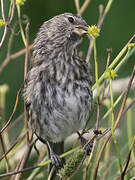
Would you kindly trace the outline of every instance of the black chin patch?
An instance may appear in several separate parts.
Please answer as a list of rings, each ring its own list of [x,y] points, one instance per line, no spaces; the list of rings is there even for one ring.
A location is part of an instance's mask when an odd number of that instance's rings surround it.
[[[77,41],[81,39],[81,37],[77,34],[73,32],[72,32],[70,36],[71,40],[73,41]]]

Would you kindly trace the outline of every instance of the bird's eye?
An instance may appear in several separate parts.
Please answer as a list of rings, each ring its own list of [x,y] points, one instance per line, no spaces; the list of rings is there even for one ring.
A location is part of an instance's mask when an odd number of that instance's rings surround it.
[[[75,22],[74,21],[73,17],[68,17],[69,22],[71,23]]]

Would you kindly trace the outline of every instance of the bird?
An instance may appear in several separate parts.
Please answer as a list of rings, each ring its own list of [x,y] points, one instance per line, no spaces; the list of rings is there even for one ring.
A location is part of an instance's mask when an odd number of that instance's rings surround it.
[[[88,34],[88,25],[84,19],[80,16],[68,12],[58,15],[57,15],[47,21],[46,20],[40,28],[34,41],[34,48],[32,56],[29,70],[27,74],[24,86],[23,94],[24,100],[26,107],[28,113],[29,125],[33,132],[35,133],[39,140],[46,144],[49,150],[49,156],[52,160],[52,164],[58,167],[61,162],[58,155],[55,151],[51,146],[52,144],[62,150],[61,146],[66,138],[70,135],[83,129],[88,119],[89,115],[92,105],[92,80],[90,70],[88,63],[80,57],[78,52],[84,36]]]

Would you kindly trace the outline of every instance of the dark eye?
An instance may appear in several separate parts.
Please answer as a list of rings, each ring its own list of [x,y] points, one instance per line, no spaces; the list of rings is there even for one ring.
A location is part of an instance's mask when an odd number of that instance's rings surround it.
[[[68,17],[69,22],[71,23],[75,22],[74,21],[73,17]]]

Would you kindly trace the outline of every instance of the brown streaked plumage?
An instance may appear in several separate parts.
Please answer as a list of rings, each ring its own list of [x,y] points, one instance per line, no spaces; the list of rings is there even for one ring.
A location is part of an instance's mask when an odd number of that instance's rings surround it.
[[[31,67],[28,73],[25,85],[24,92],[24,100],[26,104],[29,117],[30,125],[33,131],[41,140],[46,141],[50,141],[55,143],[64,141],[65,138],[71,134],[81,129],[85,126],[91,106],[92,102],[91,80],[88,66],[84,60],[79,57],[77,52],[78,48],[82,41],[83,36],[87,33],[88,26],[82,18],[71,13],[65,13],[54,17],[43,24],[40,29],[35,40],[34,45],[34,50],[33,55],[31,61]]]

